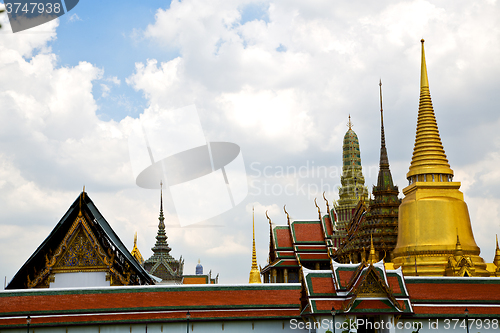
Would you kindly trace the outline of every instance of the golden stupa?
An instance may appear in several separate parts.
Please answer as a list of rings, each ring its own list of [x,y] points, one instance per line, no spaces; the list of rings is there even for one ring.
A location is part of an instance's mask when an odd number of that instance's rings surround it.
[[[254,210],[252,210],[253,220],[253,243],[252,260],[252,264],[250,273],[249,278],[249,283],[262,283],[261,280],[260,275],[260,271],[257,264],[256,254],[255,239],[255,231],[254,214]]]
[[[397,243],[392,255],[395,268],[402,267],[404,275],[429,275],[440,276],[449,275],[453,272],[460,272],[464,275],[489,276],[484,260],[479,256],[480,250],[474,239],[467,206],[459,189],[461,184],[453,181],[453,172],[448,162],[440,137],[430,95],[424,49],[424,40],[422,40],[421,77],[419,108],[415,142],[411,164],[407,176],[409,184],[402,192],[405,196],[399,208],[398,236]],[[457,247],[458,238],[464,260],[454,260]],[[459,265],[465,266],[460,269]]]

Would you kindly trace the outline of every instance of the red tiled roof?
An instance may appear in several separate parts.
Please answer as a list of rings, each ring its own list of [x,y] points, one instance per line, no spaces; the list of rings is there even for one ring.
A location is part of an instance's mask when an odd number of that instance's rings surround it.
[[[338,269],[337,272],[339,280],[338,282],[339,282],[341,286],[345,287],[349,281],[350,281],[353,276],[355,272],[354,270],[344,270]]]
[[[478,315],[488,315],[491,319],[491,315],[495,315],[496,318],[500,312],[500,307],[484,306],[480,306],[466,305],[462,304],[455,306],[438,306],[434,305],[424,306],[419,306],[414,304],[413,307],[414,313],[417,315],[435,315],[437,316],[442,315],[447,317],[451,316],[462,319],[464,316],[464,310],[466,306],[469,312],[469,317],[474,317]]]
[[[329,260],[327,253],[301,253],[299,255],[298,253],[300,261],[301,260]]]
[[[19,323],[26,324],[25,318],[29,314],[33,319],[33,324],[44,321],[55,322],[59,320],[67,322],[86,322],[110,320],[120,322],[144,319],[154,319],[185,318],[185,312],[189,309],[193,318],[228,318],[250,317],[273,318],[287,316],[298,316],[300,312],[300,285],[291,284],[287,286],[268,284],[263,285],[220,286],[222,285],[133,287],[88,289],[80,290],[71,289],[59,290],[36,290],[0,292],[0,328]],[[39,315],[48,315],[47,319],[40,318]],[[1,318],[19,316],[20,319]]]
[[[326,228],[326,233],[331,236],[333,234],[333,230],[331,221],[329,217],[330,216],[325,216],[323,222]]]
[[[293,230],[295,237],[296,242],[324,242],[324,235],[323,230],[321,226],[320,221],[309,222],[305,223],[301,223],[301,221],[295,221],[292,225]]]
[[[327,294],[335,295],[336,293],[333,282],[332,277],[311,277],[311,280],[310,278],[311,283],[310,290],[315,294],[324,294],[329,293]]]
[[[370,299],[372,300],[356,300],[353,305],[349,312],[350,313],[381,313],[379,312],[385,313],[389,312],[396,313],[400,312],[387,300],[376,300]]]
[[[299,251],[304,252],[325,252],[326,254],[327,247],[326,249],[326,245],[316,245],[304,244],[294,245],[296,251],[299,252]]]
[[[458,301],[463,300],[471,301],[475,300],[482,301],[491,301],[500,302],[500,279],[478,279],[471,278],[449,279],[441,277],[434,279],[417,279],[405,278],[406,285],[409,295],[413,301],[422,300],[431,300],[436,301],[451,300]]]
[[[330,313],[333,305],[337,310],[343,309],[344,301],[343,299],[335,300],[327,300],[319,299],[317,300],[312,300],[311,302],[314,310],[317,310],[314,312],[326,312]]]
[[[292,241],[289,229],[288,227],[282,227],[278,228],[275,228],[276,242],[276,247],[279,248],[291,248],[292,246]]]
[[[387,280],[389,287],[390,287],[394,294],[402,294],[405,292],[401,290],[398,277],[393,275],[392,276],[388,275],[387,276]]]

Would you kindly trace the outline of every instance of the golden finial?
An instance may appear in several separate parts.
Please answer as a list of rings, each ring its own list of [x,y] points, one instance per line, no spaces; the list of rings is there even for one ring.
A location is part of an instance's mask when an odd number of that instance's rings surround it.
[[[79,199],[79,210],[78,217],[82,217],[82,197],[84,193],[84,191],[80,194]]]
[[[421,76],[420,95],[416,135],[412,159],[409,171],[406,176],[410,181],[413,176],[432,174],[440,174],[443,178],[449,175],[453,176],[453,172],[450,167],[441,141],[430,94],[427,73],[424,46],[422,39],[421,72]],[[421,177],[417,177],[414,181],[420,181]],[[442,181],[440,177],[438,181]]]
[[[317,200],[315,197],[314,202],[316,207],[318,211],[319,220],[321,221],[322,219],[320,209],[318,205],[316,200]]]
[[[290,218],[288,212],[286,210],[286,205],[284,205],[284,209],[283,207],[285,213],[287,217],[288,224],[290,224]]]
[[[134,244],[133,248],[131,252],[132,255],[140,265],[143,265],[144,261],[144,260],[137,246],[137,232],[135,232],[134,239]]]
[[[347,118],[349,118],[347,126],[349,127],[349,130],[351,130],[353,125],[351,121],[351,118],[349,113],[349,117]]]
[[[201,262],[200,258],[199,260],[198,258],[198,264],[202,263]]]
[[[260,274],[260,272],[257,263],[256,255],[255,236],[255,232],[254,211],[254,207],[252,207],[253,230],[253,243],[252,260],[252,264],[249,279],[249,283],[261,283]]]
[[[371,240],[370,251],[368,261],[369,265],[370,264],[376,263],[376,258],[375,249],[373,243],[373,237],[371,233]]]
[[[497,267],[497,271],[500,270],[500,250],[498,240],[498,235],[496,235],[496,246],[495,255],[493,261],[493,265],[494,263]]]
[[[421,39],[422,47],[421,69],[421,80],[420,84],[421,88],[424,87],[429,87],[428,78],[427,73],[425,56],[424,47],[424,39]]]

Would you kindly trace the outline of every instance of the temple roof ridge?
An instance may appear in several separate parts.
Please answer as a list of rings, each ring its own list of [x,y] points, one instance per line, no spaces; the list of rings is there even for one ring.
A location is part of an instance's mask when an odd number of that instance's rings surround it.
[[[420,96],[416,134],[413,154],[409,171],[407,174],[408,179],[415,175],[432,174],[438,174],[453,175],[453,172],[449,164],[442,144],[430,94],[425,57],[424,44],[424,40],[422,39],[421,73],[420,92]]]

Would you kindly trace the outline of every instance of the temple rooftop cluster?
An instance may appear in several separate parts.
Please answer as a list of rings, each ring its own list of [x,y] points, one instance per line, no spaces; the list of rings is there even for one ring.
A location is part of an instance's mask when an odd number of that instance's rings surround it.
[[[399,199],[399,188],[393,184],[386,144],[382,100],[382,85],[380,81],[380,158],[377,182],[370,196],[362,172],[360,145],[349,115],[348,130],[343,139],[343,170],[338,202],[331,202],[323,195],[324,213],[316,200],[317,216],[305,221],[291,220],[285,205],[283,225],[275,224],[266,213],[269,223],[269,252],[267,265],[258,267],[255,245],[255,226],[253,233],[252,261],[248,283],[233,285],[220,285],[198,265],[195,275],[184,275],[184,260],[171,257],[166,234],[161,193],[158,230],[152,256],[144,261],[135,241],[132,251],[128,251],[84,190],[75,201],[47,238],[22,266],[0,296],[0,332],[16,332],[28,326],[35,332],[64,332],[167,331],[298,332],[448,332],[456,329],[455,320],[464,331],[498,331],[500,314],[500,250],[497,238],[495,253],[482,254],[475,241],[467,206],[442,144],[430,94],[423,40],[422,39],[420,93],[414,149],[407,177],[408,185],[402,191],[403,199]],[[492,262],[485,261],[482,256],[493,258]]]

